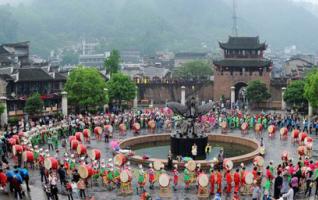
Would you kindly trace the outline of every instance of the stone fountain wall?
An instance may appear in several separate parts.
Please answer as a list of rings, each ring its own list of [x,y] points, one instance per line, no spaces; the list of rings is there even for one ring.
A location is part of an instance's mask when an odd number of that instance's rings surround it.
[[[229,158],[235,165],[239,165],[241,162],[245,162],[252,161],[260,152],[260,146],[258,142],[254,140],[235,136],[223,135],[208,135],[209,141],[229,143],[246,146],[255,150],[250,153],[243,155]],[[170,134],[157,134],[159,135],[154,135],[140,136],[131,138],[121,141],[120,146],[122,149],[136,145],[155,142],[170,142]],[[152,158],[145,160],[140,155],[136,155],[129,158],[129,160],[133,163],[147,165],[155,161],[156,160],[160,160],[162,163],[167,164],[167,159],[158,159]],[[210,167],[211,162],[204,160],[200,160],[195,163],[200,163],[202,168],[206,169]],[[174,160],[174,164],[178,164],[180,168],[184,167],[182,162],[181,164]]]

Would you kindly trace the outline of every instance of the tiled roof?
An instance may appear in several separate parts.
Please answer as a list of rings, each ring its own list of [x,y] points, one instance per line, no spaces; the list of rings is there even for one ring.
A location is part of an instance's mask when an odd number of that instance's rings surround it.
[[[42,69],[40,68],[22,68],[18,69],[18,80],[16,81],[40,81],[53,80],[53,77],[52,77]]]
[[[233,67],[266,67],[270,65],[271,65],[271,61],[266,59],[224,59],[222,60],[217,60],[213,61],[214,65],[218,66]]]
[[[223,42],[219,42],[220,47],[223,49],[247,49],[256,50],[260,49],[261,50],[265,50],[266,48],[266,44],[264,43],[260,43],[258,35],[257,37],[232,37],[230,36],[227,42],[221,43]]]
[[[206,59],[207,55],[207,53],[193,52],[180,52],[175,54],[175,59],[193,58],[202,59]]]

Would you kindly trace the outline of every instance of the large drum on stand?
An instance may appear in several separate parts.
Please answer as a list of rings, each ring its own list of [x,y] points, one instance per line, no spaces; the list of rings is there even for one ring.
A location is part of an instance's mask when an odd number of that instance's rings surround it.
[[[97,149],[93,149],[88,152],[89,157],[93,160],[100,160],[101,156],[101,151]]]
[[[56,170],[58,167],[58,161],[53,157],[49,157],[45,159],[44,164],[45,168],[48,170],[52,169]]]
[[[205,174],[200,174],[198,178],[198,184],[202,187],[207,187],[209,183],[209,179],[207,175]]]
[[[24,151],[22,155],[23,161],[23,162],[32,163],[34,160],[34,155],[32,151]]]
[[[91,166],[87,165],[81,165],[78,170],[79,174],[81,178],[87,178],[91,177],[94,173],[94,171]]]
[[[159,184],[160,186],[165,188],[169,186],[170,182],[170,177],[165,173],[164,173],[160,175],[159,178]]]

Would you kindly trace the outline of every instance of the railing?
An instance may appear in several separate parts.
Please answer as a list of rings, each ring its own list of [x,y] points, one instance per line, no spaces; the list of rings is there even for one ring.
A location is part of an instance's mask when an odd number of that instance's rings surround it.
[[[194,80],[185,80],[167,79],[150,80],[148,79],[139,79],[135,80],[135,82],[137,85],[156,84],[175,84],[180,85],[185,84],[183,85],[198,84],[203,84],[211,81],[209,80],[198,80],[200,79]]]

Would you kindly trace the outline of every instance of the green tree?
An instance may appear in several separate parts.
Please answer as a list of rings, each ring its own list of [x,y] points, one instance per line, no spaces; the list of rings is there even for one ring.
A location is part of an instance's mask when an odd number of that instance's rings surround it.
[[[309,102],[310,102],[313,107],[318,107],[318,70],[316,69],[315,69],[311,71],[307,74],[305,81],[304,91],[304,95]]]
[[[39,93],[34,93],[29,97],[27,98],[24,109],[26,113],[27,113],[32,116],[36,114],[40,114],[43,110],[43,106],[44,104]]]
[[[105,59],[104,65],[106,69],[107,73],[109,73],[111,76],[113,73],[117,73],[120,69],[119,62],[120,64],[120,55],[118,50],[113,49],[111,52],[109,57]]]
[[[266,84],[263,83],[259,80],[253,80],[255,81],[250,81],[248,84],[246,92],[247,92],[246,96],[249,101],[249,102],[257,104],[266,100],[270,98],[271,96],[268,91]]]
[[[287,87],[283,97],[285,102],[290,106],[294,108],[294,109],[298,109],[304,106],[304,103],[308,102],[304,95],[305,80],[297,80],[292,82],[287,86]]]
[[[121,73],[114,73],[111,77],[109,81],[107,83],[108,95],[110,102],[114,102],[113,103],[117,102],[120,107],[122,105],[122,101],[129,101],[134,99],[136,94],[136,86],[134,82],[130,79],[130,77]]]
[[[212,74],[213,76],[213,71],[210,63],[205,61],[198,60],[196,61],[192,61],[185,63],[181,66],[176,68],[173,73],[173,76],[177,78],[186,79],[200,80],[201,79],[208,79]]]
[[[88,106],[94,106],[103,105],[106,101],[106,93],[104,89],[106,88],[106,83],[104,78],[97,69],[93,68],[87,68],[83,66],[79,66],[71,71],[64,88],[67,93],[68,91],[68,97],[70,104],[74,105],[77,109],[83,109],[88,110]]]

